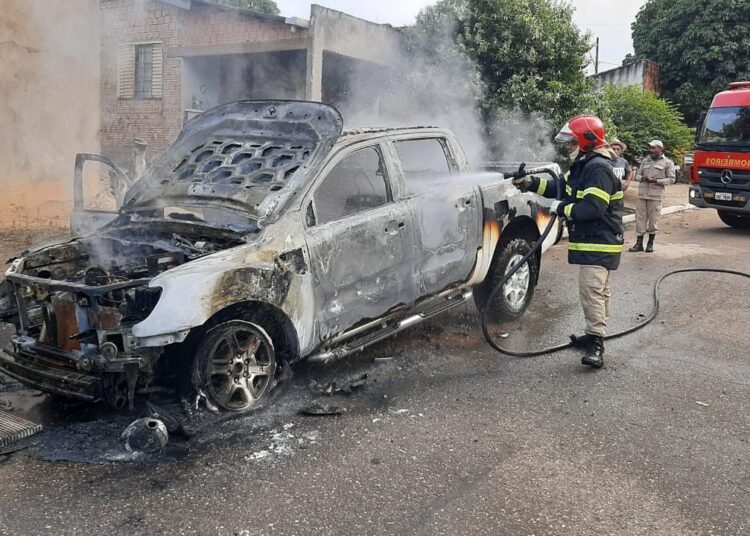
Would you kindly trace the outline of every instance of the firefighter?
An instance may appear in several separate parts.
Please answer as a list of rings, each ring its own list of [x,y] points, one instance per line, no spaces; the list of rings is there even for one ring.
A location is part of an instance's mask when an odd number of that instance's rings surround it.
[[[633,252],[644,252],[643,243],[644,234],[648,231],[649,239],[645,250],[648,254],[654,251],[654,243],[666,188],[669,184],[674,184],[676,175],[674,162],[663,154],[664,146],[661,140],[654,140],[649,143],[649,155],[642,162],[636,174],[636,179],[639,183],[638,196],[636,207],[636,244],[627,250]]]
[[[605,128],[598,116],[580,115],[571,119],[555,137],[555,141],[565,144],[572,163],[570,170],[562,179],[563,199],[553,201],[549,210],[556,212],[567,224],[569,232],[568,263],[579,265],[579,292],[586,324],[585,335],[571,337],[574,346],[586,349],[581,363],[598,369],[603,366],[604,345],[603,340],[609,313],[611,271],[618,268],[624,241],[622,184],[613,171],[613,161],[617,158],[605,140]],[[522,191],[529,191],[551,198],[556,196],[557,184],[551,179],[527,176],[513,181],[514,185]]]

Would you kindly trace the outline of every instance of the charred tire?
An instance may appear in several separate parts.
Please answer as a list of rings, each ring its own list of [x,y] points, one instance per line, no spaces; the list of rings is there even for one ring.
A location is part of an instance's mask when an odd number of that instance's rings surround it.
[[[231,320],[219,324],[207,332],[197,349],[193,365],[192,381],[194,387],[202,392],[210,402],[223,410],[240,412],[250,410],[268,393],[273,386],[276,369],[276,355],[272,340],[264,328],[255,323],[241,320]]]
[[[526,239],[518,238],[501,245],[502,249],[496,252],[485,280],[475,288],[474,295],[475,303],[480,311],[489,306],[487,313],[489,319],[498,322],[510,321],[520,318],[526,310],[533,297],[537,276],[537,265],[533,256],[510,278],[496,295],[492,303],[487,305],[487,300],[493,290],[511,268],[516,265],[532,247]]]
[[[719,217],[723,223],[734,228],[745,229],[750,229],[750,216],[745,215],[732,212],[722,211],[718,211]]]

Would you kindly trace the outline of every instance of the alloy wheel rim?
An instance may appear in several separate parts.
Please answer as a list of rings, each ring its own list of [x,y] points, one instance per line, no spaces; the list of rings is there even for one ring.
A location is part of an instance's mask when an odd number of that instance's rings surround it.
[[[523,306],[528,292],[530,280],[530,269],[527,261],[507,280],[503,287],[503,296],[510,307],[514,310],[518,310]],[[523,259],[523,255],[515,254],[511,259],[505,271],[505,276]]]
[[[239,411],[252,407],[263,395],[271,384],[275,370],[275,359],[273,351],[263,334],[248,324],[236,324],[227,327],[222,337],[218,338],[211,348],[207,364],[207,386],[215,402],[221,407],[228,410]]]

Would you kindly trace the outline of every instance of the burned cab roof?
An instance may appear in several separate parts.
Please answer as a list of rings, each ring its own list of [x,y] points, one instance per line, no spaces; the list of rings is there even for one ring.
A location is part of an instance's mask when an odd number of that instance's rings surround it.
[[[144,175],[126,194],[124,208],[164,206],[176,200],[191,203],[221,204],[259,218],[293,194],[304,180],[304,173],[296,173],[326,152],[342,132],[343,120],[336,108],[320,103],[293,101],[240,101],[219,106],[197,116],[186,123],[180,136],[147,170]]]

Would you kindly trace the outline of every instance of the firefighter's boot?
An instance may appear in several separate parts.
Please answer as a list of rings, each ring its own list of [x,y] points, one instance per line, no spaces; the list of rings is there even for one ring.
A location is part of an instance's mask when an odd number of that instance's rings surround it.
[[[643,236],[637,236],[635,245],[628,249],[629,252],[640,252],[644,251],[643,244]]]
[[[651,252],[655,251],[653,246],[655,238],[655,234],[649,234],[649,237],[647,245],[645,251],[647,252]]]
[[[592,339],[592,335],[586,334],[580,336],[574,335],[570,335],[571,342],[571,346],[577,348],[587,348]]]
[[[596,368],[601,368],[604,363],[603,359],[604,349],[603,338],[600,336],[591,336],[591,341],[587,347],[586,352],[581,361],[582,364]]]

